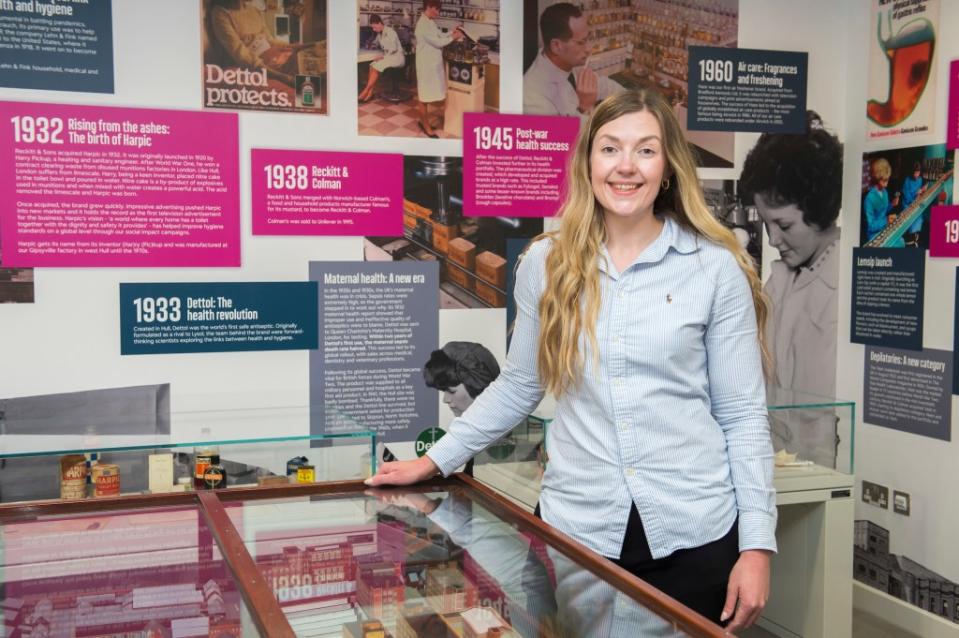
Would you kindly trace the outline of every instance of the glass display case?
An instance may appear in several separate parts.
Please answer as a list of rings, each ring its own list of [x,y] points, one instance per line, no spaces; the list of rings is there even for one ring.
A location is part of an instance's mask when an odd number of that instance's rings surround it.
[[[369,489],[359,481],[320,484],[265,486],[186,493],[122,496],[96,501],[0,505],[3,583],[0,593],[8,636],[443,636],[589,636],[602,627],[612,635],[723,636],[723,630],[548,526],[469,477],[458,475],[412,488]]]
[[[177,506],[95,512],[25,516],[6,509],[0,519],[3,585],[0,594],[7,637],[102,636],[258,636],[236,577],[214,541],[211,529],[197,503],[186,502]]]
[[[334,434],[290,436],[261,436],[266,433],[309,429],[310,408],[273,408],[172,413],[171,422],[181,431],[194,433],[188,439],[174,434],[136,435],[99,435],[94,429],[79,435],[42,435],[8,434],[0,437],[0,502],[98,498],[123,494],[160,493],[293,482],[305,483],[366,478],[376,472],[376,435],[344,417],[337,420],[339,431]],[[260,436],[239,436],[259,432]]]
[[[531,415],[516,427],[507,435],[474,457],[473,475],[478,480],[522,505],[530,512],[534,510],[539,498],[541,483],[547,460],[545,448],[546,431],[550,419],[538,416]]]
[[[771,436],[775,453],[775,483],[778,492],[830,487],[846,484],[854,470],[854,448],[855,402],[819,396],[768,386],[767,397]],[[552,414],[552,409],[536,412],[521,423],[509,434],[475,457],[473,476],[532,511],[537,503],[546,462],[545,440]]]
[[[854,446],[855,402],[815,395],[770,385],[767,390],[767,401],[773,445],[777,454],[776,463],[779,468],[796,468],[817,466],[846,474],[854,474]]]

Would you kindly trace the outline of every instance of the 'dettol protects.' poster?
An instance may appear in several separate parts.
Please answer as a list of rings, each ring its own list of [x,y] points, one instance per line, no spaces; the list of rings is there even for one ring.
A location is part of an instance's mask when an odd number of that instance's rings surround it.
[[[873,36],[870,41],[868,87],[866,110],[867,120],[867,139],[872,140],[933,132],[935,112],[935,76],[938,30],[939,0],[873,0],[872,23]]]
[[[260,0],[256,2],[243,2],[227,0],[203,0],[201,15],[203,105],[208,108],[291,112],[323,114],[328,113],[327,72],[327,0]]]

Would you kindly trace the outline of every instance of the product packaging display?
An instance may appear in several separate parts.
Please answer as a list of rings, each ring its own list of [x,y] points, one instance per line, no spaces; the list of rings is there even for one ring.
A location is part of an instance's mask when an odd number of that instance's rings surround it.
[[[225,469],[221,466],[218,461],[206,467],[204,471],[204,489],[220,489],[226,487],[227,483],[227,474]]]
[[[159,454],[151,454],[148,459],[149,469],[149,490],[153,493],[169,492],[174,484],[174,470],[173,455],[170,453],[161,453]]]
[[[307,463],[300,466],[297,470],[297,483],[304,484],[315,482],[316,477],[315,468],[313,465]]]
[[[59,626],[71,636],[112,636],[122,627],[164,626],[179,636],[237,636],[255,626],[261,635],[342,636],[369,638],[432,636],[487,637],[590,635],[591,626],[567,611],[573,596],[584,595],[599,612],[613,609],[639,635],[669,635],[720,638],[723,630],[674,602],[657,602],[656,613],[645,605],[653,599],[648,586],[630,575],[616,577],[609,564],[576,544],[571,545],[545,524],[511,506],[500,496],[468,477],[460,475],[415,488],[390,488],[388,497],[368,494],[360,481],[277,486],[263,489],[166,494],[160,506],[152,495],[128,495],[119,511],[101,499],[71,505],[72,511],[62,515],[63,502],[6,506],[11,515],[0,522],[6,550],[0,558],[4,579],[0,597],[12,635],[29,635],[53,609],[49,599],[54,586]],[[93,466],[101,490],[119,476],[109,462]],[[78,571],[78,563],[89,559],[91,548],[96,548],[98,568]],[[274,596],[252,597],[249,591],[265,585]],[[237,578],[237,564],[247,565],[252,577]],[[221,469],[212,463],[203,470],[207,476]]]
[[[87,478],[87,468],[85,456],[73,454],[61,457],[59,462],[60,474],[60,498],[67,500],[75,500],[82,499],[86,496]]]
[[[219,451],[213,447],[208,447],[201,449],[195,453],[194,462],[194,489],[200,490],[206,488],[206,481],[205,476],[207,468],[213,465],[219,465],[220,461]]]
[[[99,463],[93,465],[91,469],[91,475],[95,498],[115,496],[119,496],[121,487],[120,474],[119,466],[115,464]]]

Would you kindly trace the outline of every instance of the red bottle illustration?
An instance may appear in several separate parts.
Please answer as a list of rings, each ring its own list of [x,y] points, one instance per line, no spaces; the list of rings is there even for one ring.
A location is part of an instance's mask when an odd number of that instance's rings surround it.
[[[932,61],[935,45],[935,33],[931,22],[925,18],[918,18],[906,24],[893,36],[892,32],[892,12],[888,12],[890,38],[883,40],[882,15],[879,16],[877,34],[880,46],[889,61],[889,92],[885,103],[870,99],[867,105],[867,115],[870,120],[883,127],[889,127],[900,123],[910,115],[916,107],[929,79],[932,68]]]

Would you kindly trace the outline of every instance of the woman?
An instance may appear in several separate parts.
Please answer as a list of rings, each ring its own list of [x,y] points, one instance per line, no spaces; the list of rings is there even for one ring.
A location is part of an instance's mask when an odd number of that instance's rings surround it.
[[[471,342],[450,341],[442,349],[433,351],[423,369],[423,375],[426,386],[443,392],[443,402],[448,405],[455,416],[459,417],[500,373],[500,368],[493,354],[482,344]]]
[[[548,464],[540,500],[542,519],[716,622],[729,620],[733,632],[755,622],[768,596],[769,556],[775,549],[775,502],[760,336],[767,309],[751,259],[731,233],[710,215],[697,179],[695,161],[669,104],[654,90],[618,93],[601,103],[581,130],[573,158],[560,230],[533,243],[518,267],[516,289],[517,317],[506,365],[499,376],[425,456],[414,461],[384,464],[368,484],[407,484],[452,471],[532,411],[547,390],[558,398],[547,441]]]
[[[892,210],[900,203],[898,195],[890,202],[887,188],[892,174],[891,164],[884,158],[880,157],[871,161],[869,170],[871,186],[863,201],[863,212],[866,225],[866,240],[869,241],[873,239],[885,229],[888,224],[894,221],[895,215]]]
[[[779,251],[780,258],[773,263],[764,289],[770,300],[772,313],[766,328],[766,339],[775,362],[771,382],[784,388],[829,397],[835,395],[835,376],[838,321],[838,281],[840,228],[836,225],[841,205],[843,151],[840,141],[825,129],[817,113],[808,111],[806,134],[763,134],[745,160],[739,186],[746,201],[753,200],[764,223],[770,244]],[[802,423],[794,416],[788,421],[773,420],[774,445],[827,467],[836,467],[836,425],[834,416]]]
[[[383,55],[372,62],[370,66],[367,85],[358,96],[359,102],[367,102],[373,99],[374,88],[381,73],[390,68],[402,68],[405,63],[405,58],[399,38],[395,30],[384,24],[380,16],[372,13],[369,18],[369,25],[377,35],[376,42],[378,47],[383,51]]]
[[[914,162],[912,174],[904,179],[902,189],[902,211],[905,212],[925,189],[925,185],[922,176],[922,166],[920,162]],[[904,234],[903,239],[904,246],[919,248],[920,244],[920,235],[922,230],[924,213],[916,218]]]
[[[442,0],[424,0],[424,9],[415,27],[416,49],[416,65],[418,106],[420,118],[418,124],[422,132],[430,138],[438,138],[428,118],[428,104],[442,101],[446,98],[447,87],[445,66],[441,50],[453,41],[462,39],[463,35],[458,26],[452,33],[445,33],[434,21],[439,15]]]

